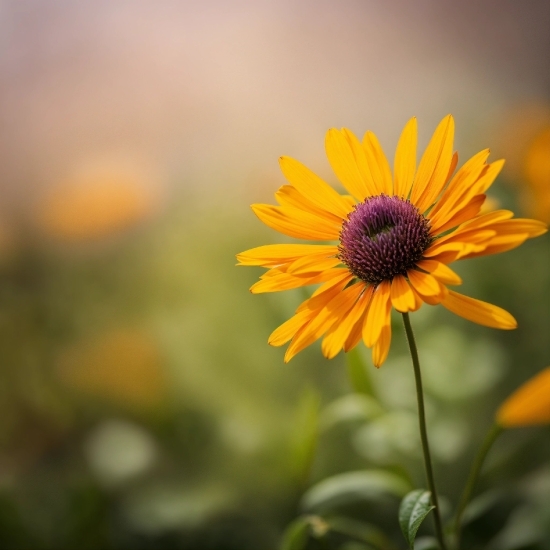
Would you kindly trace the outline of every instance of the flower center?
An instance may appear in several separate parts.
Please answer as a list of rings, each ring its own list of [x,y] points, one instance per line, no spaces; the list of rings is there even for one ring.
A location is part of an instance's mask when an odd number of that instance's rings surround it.
[[[408,201],[395,196],[382,195],[367,198],[364,202],[357,204],[344,222],[340,234],[339,257],[354,275],[364,281],[375,285],[385,280],[390,280],[397,275],[403,275],[421,259],[424,252],[431,242],[429,221]]]

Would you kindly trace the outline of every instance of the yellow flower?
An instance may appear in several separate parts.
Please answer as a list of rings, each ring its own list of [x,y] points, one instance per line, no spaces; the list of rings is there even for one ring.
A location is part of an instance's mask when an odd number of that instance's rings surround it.
[[[152,199],[149,193],[130,175],[107,172],[87,175],[67,184],[61,184],[53,189],[40,206],[39,223],[47,234],[63,240],[78,242],[102,238],[135,225],[148,217],[153,209]]]
[[[311,241],[338,241],[332,244],[286,244],[262,246],[236,255],[241,265],[263,266],[269,269],[251,289],[253,293],[278,291],[320,283],[311,298],[299,305],[295,315],[271,334],[269,343],[278,347],[290,341],[285,357],[285,362],[323,335],[322,350],[327,359],[336,356],[340,350],[349,351],[362,340],[372,351],[374,365],[378,367],[386,360],[391,340],[391,308],[401,312],[416,311],[424,302],[432,305],[441,304],[452,312],[481,325],[503,329],[515,329],[516,320],[503,309],[449,290],[448,285],[461,285],[461,279],[447,264],[457,260],[497,253],[515,248],[529,238],[544,234],[546,225],[536,220],[512,219],[513,213],[506,209],[480,214],[488,189],[502,168],[503,160],[487,164],[489,149],[476,154],[455,173],[458,157],[453,151],[454,120],[449,114],[439,124],[416,169],[417,122],[414,117],[405,126],[397,146],[393,177],[386,157],[375,135],[368,131],[361,142],[350,130],[329,129],[326,138],[326,151],[330,164],[349,195],[341,195],[298,161],[285,157],[280,158],[281,169],[289,183],[275,193],[280,206],[257,204],[252,207],[257,216],[268,226],[288,236]]]
[[[496,419],[498,424],[505,428],[536,425],[550,423],[550,368],[549,366],[524,384],[509,397],[501,406],[497,412]]]
[[[133,408],[151,409],[161,405],[166,396],[166,386],[161,353],[154,339],[146,332],[134,329],[117,329],[101,335],[96,339],[80,342],[64,351],[59,358],[57,368],[58,375],[68,386],[86,393],[102,397]]]
[[[525,160],[525,171],[526,179],[529,189],[524,199],[530,213],[536,218],[546,222],[550,221],[550,127],[546,127],[543,131],[538,134],[532,142]]]

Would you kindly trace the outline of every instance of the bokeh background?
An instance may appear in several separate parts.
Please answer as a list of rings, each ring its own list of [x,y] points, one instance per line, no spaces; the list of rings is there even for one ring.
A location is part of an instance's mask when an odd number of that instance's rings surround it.
[[[332,126],[375,131],[391,160],[401,128],[412,115],[418,116],[422,148],[439,120],[449,112],[455,115],[460,162],[484,147],[492,147],[492,159],[507,158],[507,165],[491,191],[491,203],[548,222],[550,216],[550,4],[546,0],[440,2],[436,0],[253,1],[74,1],[2,0],[0,12],[0,549],[173,549],[266,550],[278,548],[287,525],[302,514],[316,514],[309,548],[404,548],[396,517],[399,496],[411,486],[424,486],[415,412],[414,382],[398,317],[389,361],[377,372],[365,350],[327,362],[316,344],[285,365],[282,350],[267,346],[268,334],[292,313],[303,293],[253,296],[247,290],[261,271],[234,267],[236,252],[282,239],[255,219],[248,204],[269,201],[283,181],[276,159],[283,154],[295,157],[335,184],[323,151],[324,132]],[[518,330],[505,333],[473,325],[429,305],[413,316],[423,364],[437,481],[449,514],[456,502],[473,456],[500,402],[517,386],[550,363],[550,260],[548,235],[505,254],[461,263],[456,269],[465,279],[464,292],[508,309],[520,321]],[[464,537],[470,548],[550,549],[550,430],[543,427],[505,432],[489,458]],[[330,533],[316,516],[335,521]],[[430,521],[420,534],[430,535]]]

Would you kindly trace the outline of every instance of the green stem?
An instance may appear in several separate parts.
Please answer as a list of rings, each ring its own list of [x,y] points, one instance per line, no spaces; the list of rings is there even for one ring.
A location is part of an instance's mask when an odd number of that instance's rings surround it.
[[[502,427],[497,424],[493,424],[486,436],[475,458],[463,493],[457,510],[454,525],[454,531],[457,549],[459,547],[461,526],[463,514],[475,488],[478,478],[486,457],[493,444],[502,431]]]
[[[424,401],[420,366],[416,344],[408,313],[403,313],[403,320],[413,365],[415,377],[418,407],[418,412],[420,432],[424,458],[427,481],[431,495],[432,503],[435,507],[433,516],[434,520],[436,535],[440,544],[441,550],[446,550],[446,546],[444,537],[437,493],[434,479],[426,426]]]

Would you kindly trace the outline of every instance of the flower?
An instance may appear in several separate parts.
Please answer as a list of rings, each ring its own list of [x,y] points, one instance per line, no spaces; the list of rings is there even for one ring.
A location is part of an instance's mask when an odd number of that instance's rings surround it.
[[[524,202],[532,215],[536,218],[546,222],[550,222],[550,126],[548,126],[533,139],[525,159],[525,174],[528,187],[524,197]]]
[[[501,406],[497,412],[496,417],[497,424],[505,428],[536,425],[550,423],[550,366],[542,371],[525,383],[509,397]]]
[[[503,167],[503,160],[487,164],[489,150],[480,151],[455,172],[458,156],[453,151],[454,120],[449,114],[439,124],[416,169],[417,122],[413,117],[406,125],[399,140],[395,157],[393,178],[387,159],[375,135],[368,130],[361,143],[349,129],[330,129],[326,137],[326,151],[330,164],[349,195],[341,195],[297,160],[286,157],[280,159],[281,170],[289,183],[275,193],[280,206],[257,204],[252,206],[254,212],[266,225],[288,236],[309,241],[338,241],[334,244],[281,244],[262,246],[238,254],[239,265],[261,266],[269,269],[251,289],[253,293],[270,292],[320,284],[311,297],[298,307],[295,315],[270,334],[269,343],[277,347],[291,341],[285,355],[285,362],[323,335],[322,352],[328,359],[355,347],[361,339],[372,351],[374,365],[378,367],[386,360],[391,340],[391,308],[401,312],[417,311],[424,303],[432,305],[441,304],[452,312],[478,324],[503,329],[515,329],[516,320],[502,308],[456,293],[447,286],[461,284],[461,278],[447,265],[453,261],[502,252],[515,248],[528,239],[546,232],[545,223],[526,219],[512,219],[513,213],[505,209],[480,214],[487,190]]]
[[[93,339],[83,340],[68,348],[60,354],[57,364],[57,372],[61,380],[68,386],[80,392],[110,400],[133,409],[152,409],[161,406],[166,396],[166,384],[161,353],[157,344],[150,334],[142,330],[129,328],[117,328],[104,333]]]
[[[152,197],[146,188],[133,173],[105,170],[78,175],[74,180],[59,184],[46,196],[38,212],[39,224],[46,234],[61,240],[73,242],[91,241],[112,235],[134,226],[148,217],[154,208]]]

